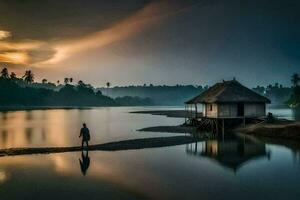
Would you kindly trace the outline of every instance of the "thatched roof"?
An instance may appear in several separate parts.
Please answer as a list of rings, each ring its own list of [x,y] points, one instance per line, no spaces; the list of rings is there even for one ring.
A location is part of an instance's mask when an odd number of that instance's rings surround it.
[[[236,103],[240,102],[255,103],[271,103],[271,101],[267,98],[255,92],[239,83],[239,82],[235,80],[230,80],[232,81],[225,81],[218,83],[217,83],[201,94],[197,96],[186,102],[185,101],[186,104],[207,103]]]

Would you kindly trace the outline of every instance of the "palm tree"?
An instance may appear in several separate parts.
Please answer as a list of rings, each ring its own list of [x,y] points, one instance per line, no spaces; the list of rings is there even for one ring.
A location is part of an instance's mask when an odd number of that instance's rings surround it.
[[[298,74],[296,73],[292,75],[292,77],[291,81],[294,87],[298,86],[298,84],[300,80],[300,78]]]
[[[8,70],[7,68],[3,68],[0,74],[2,75],[0,77],[4,79],[9,79],[9,75]]]
[[[66,86],[69,82],[69,78],[64,78],[64,82]]]
[[[47,79],[42,79],[42,83],[45,84],[47,83]]]
[[[106,83],[107,89],[107,97],[108,95],[108,90],[111,85],[111,83],[109,82]]]
[[[11,80],[16,80],[17,78],[15,73],[13,72],[11,72],[10,77]]]
[[[30,71],[32,70],[27,70],[22,78],[24,78],[24,81],[29,84],[33,83],[34,81],[34,74]]]
[[[85,83],[81,80],[79,80],[78,83],[78,85],[83,85]]]

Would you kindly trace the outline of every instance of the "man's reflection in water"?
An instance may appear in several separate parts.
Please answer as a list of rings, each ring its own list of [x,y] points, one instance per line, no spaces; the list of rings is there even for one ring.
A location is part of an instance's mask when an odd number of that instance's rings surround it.
[[[88,150],[82,150],[81,155],[81,159],[79,159],[80,166],[82,174],[85,176],[89,167],[90,163],[90,159],[88,154]]]

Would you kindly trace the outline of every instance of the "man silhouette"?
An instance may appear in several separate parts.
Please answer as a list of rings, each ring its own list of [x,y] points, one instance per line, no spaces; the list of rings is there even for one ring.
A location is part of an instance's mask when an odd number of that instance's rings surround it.
[[[82,148],[84,147],[84,143],[86,143],[87,149],[89,145],[88,146],[88,142],[90,139],[90,132],[85,123],[83,123],[83,127],[81,128],[79,138],[82,137]]]

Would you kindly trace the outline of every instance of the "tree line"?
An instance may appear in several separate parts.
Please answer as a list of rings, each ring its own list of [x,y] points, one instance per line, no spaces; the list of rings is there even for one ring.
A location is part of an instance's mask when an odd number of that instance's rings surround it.
[[[299,106],[300,104],[300,88],[299,84],[300,82],[300,78],[299,74],[295,73],[291,76],[291,80],[292,86],[290,87],[284,87],[283,85],[276,83],[273,85],[268,85],[267,87],[259,86],[253,88],[253,90],[271,99],[272,103],[279,104],[286,104],[290,107],[295,108]]]
[[[13,72],[9,73],[6,67],[0,73],[0,79],[1,93],[0,106],[11,104],[42,105],[50,105],[87,106],[124,105],[128,106],[143,105],[182,105],[187,100],[201,93],[206,90],[209,86],[179,85],[170,86],[164,85],[156,85],[150,84],[125,86],[119,87],[120,86],[111,87],[111,83],[107,82],[104,88],[95,88],[91,85],[87,84],[80,80],[75,84],[73,78],[64,78],[63,83],[57,80],[56,84],[50,82],[46,79],[44,79],[39,83],[34,81],[35,77],[32,71],[30,70],[25,71],[24,75],[19,77]],[[288,105],[291,107],[297,107],[300,103],[300,89],[299,87],[300,79],[298,74],[293,74],[291,78],[292,87],[284,86],[278,83],[264,87],[265,86],[258,86],[253,89],[254,91],[271,99],[273,104]],[[13,100],[8,99],[14,90],[18,90],[18,94],[23,94]],[[6,85],[13,84],[11,91],[5,90]],[[7,102],[3,101],[7,98]]]
[[[300,103],[300,85],[299,87],[300,78],[299,74],[295,73],[292,77],[291,80],[293,86],[292,88],[293,90],[291,95],[288,101],[287,102],[290,107],[294,108],[299,107]]]
[[[73,82],[73,78],[64,78],[64,85],[57,85],[48,82],[44,79],[39,83],[34,82],[34,75],[31,70],[27,70],[22,77],[17,77],[14,72],[9,73],[7,68],[3,68],[0,73],[0,107],[13,106],[83,106],[119,106],[128,105],[132,106],[137,105],[152,105],[152,101],[148,98],[130,97],[121,97],[116,99],[103,95],[101,91],[97,91],[89,84],[85,83],[81,80],[74,84],[70,84]]]
[[[109,88],[102,87],[97,89],[98,91],[107,92],[110,97],[115,98],[122,96],[137,96],[143,98],[150,97],[153,101],[155,105],[172,106],[183,105],[185,101],[199,94],[208,89],[208,86],[204,86],[184,85],[176,85],[172,86],[162,85],[144,84],[144,85],[118,86],[113,87]]]

